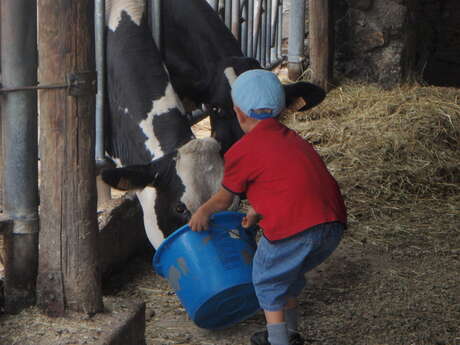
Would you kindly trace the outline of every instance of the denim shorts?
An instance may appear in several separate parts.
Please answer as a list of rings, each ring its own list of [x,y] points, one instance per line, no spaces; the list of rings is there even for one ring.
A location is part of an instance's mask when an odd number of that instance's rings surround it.
[[[342,223],[334,222],[317,225],[290,238],[270,243],[264,236],[259,240],[258,247],[254,256],[252,277],[255,290],[261,308],[268,311],[277,311],[283,309],[287,301],[287,297],[297,297],[305,286],[305,273],[322,263],[339,246],[345,227]]]

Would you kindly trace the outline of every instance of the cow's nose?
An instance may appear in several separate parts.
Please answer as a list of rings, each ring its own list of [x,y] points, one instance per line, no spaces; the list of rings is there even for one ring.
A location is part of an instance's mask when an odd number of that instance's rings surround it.
[[[184,216],[187,222],[191,219],[192,213],[187,209],[186,211],[185,209]]]

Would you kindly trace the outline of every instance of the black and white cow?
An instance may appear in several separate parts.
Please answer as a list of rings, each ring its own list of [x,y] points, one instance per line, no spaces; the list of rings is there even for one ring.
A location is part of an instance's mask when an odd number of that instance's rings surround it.
[[[143,209],[146,234],[156,249],[166,236],[185,223],[193,212],[218,189],[222,172],[222,160],[218,153],[219,145],[211,138],[200,140],[194,139],[179,96],[190,99],[197,103],[204,103],[215,109],[210,116],[214,137],[220,142],[222,154],[243,134],[234,115],[229,86],[237,76],[247,70],[261,67],[256,60],[244,57],[236,40],[205,0],[170,0],[163,2],[164,43],[163,50],[170,76],[156,47],[147,24],[146,0],[106,0],[107,46],[107,86],[109,110],[107,121],[108,126],[106,142],[107,151],[119,168],[103,171],[102,178],[115,188],[127,190],[135,189]],[[304,108],[314,105],[324,97],[317,87],[305,83],[286,85],[287,103],[299,96],[308,95],[309,102]]]
[[[188,220],[191,214],[219,188],[223,165],[219,152],[220,146],[213,138],[195,139],[185,115],[183,106],[174,89],[148,27],[145,0],[106,0],[107,66],[107,93],[108,109],[106,121],[107,125],[106,149],[118,168],[102,171],[102,179],[115,188],[126,190],[137,190],[137,195],[143,210],[145,230],[150,241],[156,249],[165,237]]]
[[[259,61],[244,56],[238,42],[206,0],[168,0],[163,2],[163,51],[165,62],[170,73],[172,83],[181,98],[188,98],[197,103],[204,103],[211,111],[211,123],[213,135],[220,143],[223,153],[237,140],[243,135],[233,111],[233,105],[230,94],[230,86],[239,74],[251,69],[261,68]],[[305,104],[300,110],[305,110],[321,102],[325,96],[324,91],[312,84],[300,82],[285,86],[287,105],[299,98],[304,98]]]

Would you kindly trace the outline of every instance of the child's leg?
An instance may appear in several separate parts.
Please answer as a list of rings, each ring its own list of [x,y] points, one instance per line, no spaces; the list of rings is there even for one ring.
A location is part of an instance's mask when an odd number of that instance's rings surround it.
[[[275,322],[278,320],[284,319],[284,314],[283,310],[274,312],[272,311],[265,311],[265,314],[267,322],[268,341],[270,345],[289,345],[289,340],[287,327],[285,322]]]
[[[298,254],[291,245],[287,242],[277,244],[268,242],[264,237],[259,242],[253,263],[253,281],[256,293],[260,304],[265,314],[267,325],[268,340],[263,336],[263,332],[256,333],[251,339],[252,344],[257,345],[268,345],[289,344],[288,330],[285,320],[285,308],[297,306],[294,298],[291,302],[288,298],[289,294],[288,291],[291,285],[298,280],[298,272],[302,266],[303,256]],[[298,245],[292,241],[295,248]]]
[[[295,297],[289,297],[288,296],[286,305],[284,309],[284,320],[285,320],[288,331],[288,335],[290,335],[298,332],[298,307],[297,298]]]

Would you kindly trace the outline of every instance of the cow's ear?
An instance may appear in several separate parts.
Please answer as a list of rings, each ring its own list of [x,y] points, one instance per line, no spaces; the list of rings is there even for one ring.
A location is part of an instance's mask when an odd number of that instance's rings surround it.
[[[149,185],[154,186],[159,178],[159,173],[152,170],[149,165],[135,165],[122,168],[105,169],[101,172],[101,176],[104,182],[114,188],[125,191],[142,189]]]
[[[286,107],[296,111],[304,111],[310,109],[319,104],[323,101],[326,95],[325,91],[321,88],[311,83],[305,82],[298,82],[296,83],[284,85],[284,87],[286,98]]]

